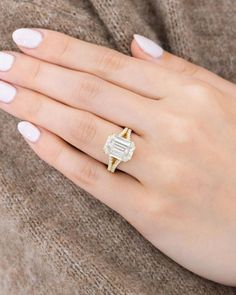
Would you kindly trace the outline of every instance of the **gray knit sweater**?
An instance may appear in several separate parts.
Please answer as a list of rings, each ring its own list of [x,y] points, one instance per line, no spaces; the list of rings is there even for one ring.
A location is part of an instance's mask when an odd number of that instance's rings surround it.
[[[124,294],[131,295],[187,295],[196,294],[209,295],[224,294],[231,295],[236,294],[236,290],[202,279],[176,264],[148,242],[130,225],[120,216],[75,185],[37,157],[16,131],[17,120],[0,110],[0,295],[71,295],[75,294],[84,295]],[[232,81],[236,81],[236,0],[0,0],[0,49],[15,49],[10,37],[13,30],[20,27],[40,27],[58,30],[82,39],[114,48],[128,54],[133,33],[139,33],[158,41],[169,51],[193,61]]]

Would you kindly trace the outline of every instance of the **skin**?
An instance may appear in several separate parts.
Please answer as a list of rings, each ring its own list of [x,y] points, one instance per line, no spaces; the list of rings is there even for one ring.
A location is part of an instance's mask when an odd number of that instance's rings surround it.
[[[78,185],[120,214],[138,230],[143,236],[164,253],[184,267],[205,278],[227,285],[236,286],[236,85],[204,69],[166,52],[158,59],[154,59],[142,52],[134,40],[131,45],[133,58],[112,50],[75,39],[60,33],[41,29],[44,41],[35,49],[20,48],[23,53],[11,52],[15,57],[14,66],[7,72],[0,72],[0,79],[14,85],[17,89],[17,96],[10,104],[0,103],[1,109],[21,119],[29,121],[39,128],[41,135],[37,143],[27,142],[39,157],[54,167]],[[121,164],[115,174],[108,172],[105,165],[109,161],[102,149],[108,135],[120,132],[125,125],[133,130],[132,137],[136,147],[132,160]]]

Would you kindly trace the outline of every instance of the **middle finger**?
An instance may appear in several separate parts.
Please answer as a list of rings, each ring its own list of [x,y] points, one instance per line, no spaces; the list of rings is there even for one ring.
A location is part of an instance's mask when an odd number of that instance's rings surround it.
[[[5,81],[19,85],[25,88],[31,89],[62,102],[68,105],[91,112],[101,117],[118,125],[125,126],[133,129],[136,133],[140,134],[145,132],[145,125],[139,123],[142,122],[143,110],[151,104],[150,100],[139,95],[103,80],[95,76],[89,74],[68,69],[32,58],[23,54],[15,53],[0,53],[0,64],[6,60],[13,60],[4,71],[0,71],[0,78]]]

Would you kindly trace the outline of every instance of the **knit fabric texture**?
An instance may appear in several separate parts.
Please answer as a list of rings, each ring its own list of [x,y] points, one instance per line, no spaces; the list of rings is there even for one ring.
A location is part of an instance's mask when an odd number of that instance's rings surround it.
[[[78,187],[57,171],[39,159],[29,147],[16,130],[17,119],[0,110],[0,295],[75,295],[102,295],[106,294],[123,295],[162,295],[192,294],[207,295],[236,294],[236,289],[218,284],[201,278],[178,265],[145,240],[139,233],[118,214]],[[205,67],[227,79],[236,82],[236,0],[75,0],[0,0],[0,42],[1,50],[16,49],[11,39],[11,33],[16,29],[22,27],[41,27],[60,31],[81,39],[113,48],[128,54],[133,33],[138,33],[146,36],[161,44],[165,49]]]

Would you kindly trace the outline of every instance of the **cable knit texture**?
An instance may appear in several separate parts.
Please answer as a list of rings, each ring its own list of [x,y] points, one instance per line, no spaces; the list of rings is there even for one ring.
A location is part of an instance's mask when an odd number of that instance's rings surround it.
[[[197,295],[231,295],[236,294],[235,289],[204,280],[181,267],[164,255],[147,241],[119,215],[74,184],[37,157],[17,132],[16,127],[17,120],[0,110],[0,289],[0,295],[61,295],[101,295],[107,294],[122,295],[178,295]],[[128,54],[133,33],[143,34],[162,44],[165,48],[198,64],[203,66],[232,81],[236,82],[236,49],[235,45],[236,29],[236,0],[76,0],[0,0],[0,49],[16,49],[11,39],[12,30],[22,27],[39,27],[52,29],[64,32],[78,38],[114,48]]]

